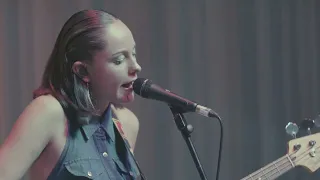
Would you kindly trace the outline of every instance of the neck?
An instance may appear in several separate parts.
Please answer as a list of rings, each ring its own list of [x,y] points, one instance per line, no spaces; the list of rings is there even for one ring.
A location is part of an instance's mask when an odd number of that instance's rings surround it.
[[[103,114],[110,104],[110,102],[108,101],[98,101],[100,100],[93,102],[94,104],[95,110],[96,108],[95,114],[99,116],[101,116]]]
[[[295,167],[294,162],[293,164],[292,159],[288,154],[284,156],[275,161],[260,169],[254,172],[241,180],[273,180]]]
[[[90,94],[93,105],[95,110],[95,114],[99,116],[101,116],[105,111],[111,102],[110,101],[106,96],[105,93],[103,93],[99,91],[95,91],[94,89],[90,89]]]

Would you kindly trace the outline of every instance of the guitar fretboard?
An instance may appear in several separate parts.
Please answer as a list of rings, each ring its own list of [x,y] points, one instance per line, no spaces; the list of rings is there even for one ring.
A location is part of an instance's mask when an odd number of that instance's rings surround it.
[[[282,157],[262,168],[256,171],[241,179],[242,180],[273,180],[295,167],[295,165],[292,160],[290,156],[288,154]]]

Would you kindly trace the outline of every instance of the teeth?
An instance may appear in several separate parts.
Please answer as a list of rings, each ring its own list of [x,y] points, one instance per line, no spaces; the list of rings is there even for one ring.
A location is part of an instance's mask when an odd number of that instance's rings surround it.
[[[131,82],[129,83],[123,84],[122,86],[126,88],[131,88],[133,86],[133,82]]]

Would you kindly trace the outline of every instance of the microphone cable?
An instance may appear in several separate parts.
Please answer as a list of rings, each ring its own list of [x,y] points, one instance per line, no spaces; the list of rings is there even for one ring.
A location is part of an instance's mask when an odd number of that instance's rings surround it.
[[[221,159],[222,154],[223,138],[223,124],[221,119],[219,115],[218,114],[216,118],[218,119],[220,127],[220,140],[219,145],[218,160],[217,167],[216,176],[216,180],[220,179],[219,178],[220,169]]]

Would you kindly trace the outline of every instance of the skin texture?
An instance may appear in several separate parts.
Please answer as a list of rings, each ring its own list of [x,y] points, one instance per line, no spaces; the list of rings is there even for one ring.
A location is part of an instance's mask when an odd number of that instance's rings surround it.
[[[17,120],[6,140],[0,149],[0,180],[18,180],[30,169],[30,178],[36,180],[43,180],[47,178],[57,162],[62,152],[65,145],[68,133],[67,122],[63,109],[57,99],[50,95],[43,95],[33,100],[24,110]],[[73,64],[72,71],[80,76],[84,82],[89,84],[93,99],[98,110],[98,113],[102,113],[110,103],[127,103],[134,100],[134,94],[131,86],[127,87],[121,85],[131,82],[137,78],[137,73],[142,70],[136,60],[135,42],[131,32],[126,25],[119,20],[117,20],[105,29],[105,36],[103,37],[107,43],[106,49],[95,53],[92,63],[88,64],[78,61]],[[112,106],[112,109],[122,123],[124,132],[132,148],[134,148],[139,128],[139,122],[136,116],[127,108],[118,109]],[[79,72],[83,68],[85,69],[85,73]]]

